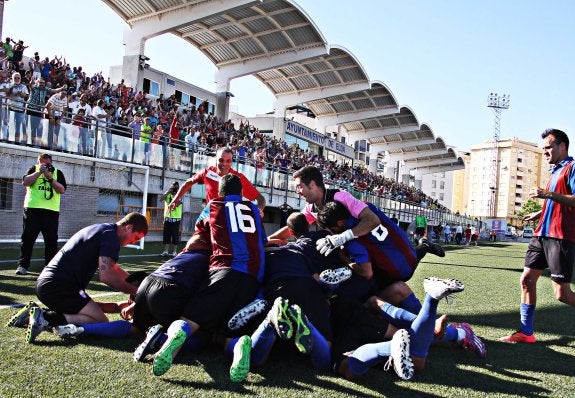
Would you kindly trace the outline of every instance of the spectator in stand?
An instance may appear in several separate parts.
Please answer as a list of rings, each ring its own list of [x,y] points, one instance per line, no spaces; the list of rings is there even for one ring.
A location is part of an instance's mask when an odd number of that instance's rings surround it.
[[[143,165],[150,165],[150,145],[152,134],[152,128],[150,125],[150,120],[149,116],[144,118],[144,123],[141,127],[140,135],[140,139],[144,144],[144,154]]]
[[[33,146],[41,146],[42,130],[42,126],[41,122],[47,97],[55,93],[66,90],[66,85],[54,90],[46,87],[46,83],[43,78],[39,78],[32,86],[29,98],[27,104],[27,115],[29,116],[30,124],[31,142]]]
[[[2,48],[4,49],[6,57],[11,60],[13,56],[13,48],[11,43],[14,41],[10,40],[12,39],[8,37],[4,40],[6,41],[2,43]]]
[[[0,74],[0,126],[1,132],[0,141],[5,141],[5,136],[8,136],[8,120],[7,99],[6,101],[8,88],[11,85],[8,78],[4,75]]]
[[[52,95],[49,99],[46,105],[46,111],[49,122],[48,141],[48,146],[50,149],[54,149],[58,148],[58,140],[61,122],[64,113],[68,106],[68,98],[65,90],[64,90]]]
[[[188,154],[193,153],[195,149],[198,144],[198,139],[195,130],[189,126],[187,135],[185,136],[186,152]]]
[[[29,47],[25,46],[24,47],[24,42],[21,40],[17,41],[19,42],[14,42],[13,51],[12,61],[16,71],[21,72],[23,72],[23,63],[22,65],[23,58],[23,54],[25,49]]]
[[[112,110],[104,110],[105,104],[105,100],[101,99],[97,101],[97,105],[93,108],[91,116],[95,119],[97,124],[101,139],[100,145],[100,156],[103,157],[105,156],[104,142],[102,141],[107,141],[108,157],[112,156],[112,141],[111,134],[107,130],[108,119],[114,111]]]
[[[79,114],[82,109],[84,111],[82,116],[83,120],[77,118],[76,121],[79,124],[74,124],[79,127],[79,150],[80,154],[88,155],[93,153],[93,148],[88,146],[88,140],[90,132],[90,124],[88,120],[89,116],[92,115],[92,108],[88,102],[88,94],[82,94],[79,101],[72,106],[72,114]]]
[[[142,127],[141,117],[139,114],[135,114],[137,115],[134,115],[133,120],[128,124],[129,128],[131,128],[134,140],[139,140],[140,138],[141,127]]]
[[[79,108],[77,112],[73,114],[72,124],[78,127],[79,132],[79,136],[81,140],[78,145],[78,151],[80,154],[87,155],[91,154],[88,148],[87,143],[87,138],[84,132],[84,137],[82,140],[82,130],[88,128],[86,127],[87,123],[86,112],[84,108]]]
[[[14,142],[27,144],[26,126],[25,122],[26,122],[24,110],[25,110],[25,103],[29,95],[29,90],[21,81],[21,74],[15,71],[12,75],[12,84],[6,89],[7,97],[9,100],[9,105],[8,109],[14,114],[15,132]],[[6,129],[6,133],[2,137],[4,140],[8,140],[8,129]]]

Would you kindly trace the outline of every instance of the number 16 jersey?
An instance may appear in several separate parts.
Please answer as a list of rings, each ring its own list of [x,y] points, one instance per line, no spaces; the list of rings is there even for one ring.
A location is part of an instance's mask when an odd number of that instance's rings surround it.
[[[212,253],[210,258],[209,269],[213,270],[223,268],[230,268],[251,275],[261,283],[263,277],[265,260],[264,247],[267,242],[266,234],[261,221],[259,210],[252,202],[243,200],[240,195],[227,195],[229,196],[215,198],[209,202],[199,217],[196,224],[196,232],[211,240]]]

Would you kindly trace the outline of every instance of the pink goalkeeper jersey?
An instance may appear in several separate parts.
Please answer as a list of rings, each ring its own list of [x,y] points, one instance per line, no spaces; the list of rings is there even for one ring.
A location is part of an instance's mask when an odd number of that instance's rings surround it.
[[[342,203],[350,212],[352,217],[357,218],[363,209],[367,207],[367,204],[357,199],[347,192],[333,189],[326,189],[323,204],[334,201]],[[309,224],[314,223],[317,219],[318,208],[317,210],[314,204],[306,204],[302,211],[306,218]]]

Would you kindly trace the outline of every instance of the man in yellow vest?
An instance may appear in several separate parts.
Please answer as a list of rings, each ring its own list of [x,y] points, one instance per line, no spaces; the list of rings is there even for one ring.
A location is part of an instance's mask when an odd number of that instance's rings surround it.
[[[142,164],[149,165],[150,161],[150,145],[152,134],[152,128],[150,125],[150,117],[144,118],[144,123],[141,127],[140,134],[140,141],[144,143],[144,158]]]
[[[176,201],[176,205],[171,211],[169,206],[179,189],[179,184],[176,180],[165,193],[160,196],[160,201],[164,201],[164,213],[163,236],[163,242],[165,246],[162,256],[166,257],[173,253],[173,257],[177,255],[177,246],[180,240],[180,227],[182,215],[182,210],[183,206],[180,200]],[[173,245],[173,251],[169,247]]]
[[[23,206],[23,232],[21,238],[21,254],[17,266],[16,275],[27,275],[35,242],[40,232],[42,233],[45,245],[45,265],[49,263],[57,252],[58,228],[61,195],[65,192],[67,185],[63,172],[52,165],[52,158],[50,154],[45,153],[38,155],[38,164],[31,167],[23,178],[22,183],[26,188],[26,193]]]
[[[416,227],[414,235],[414,242],[419,245],[419,238],[425,238],[428,221],[422,210],[420,210],[418,216],[415,217],[415,225]]]

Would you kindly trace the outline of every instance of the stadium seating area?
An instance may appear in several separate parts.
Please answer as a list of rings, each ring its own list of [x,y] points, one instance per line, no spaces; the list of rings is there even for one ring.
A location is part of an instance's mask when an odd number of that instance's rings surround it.
[[[151,140],[152,146],[163,147],[160,151],[166,154],[168,146],[184,153],[181,160],[189,153],[212,154],[218,147],[229,146],[235,150],[239,160],[252,164],[259,169],[275,170],[283,173],[298,169],[305,165],[314,165],[323,170],[326,181],[339,187],[411,203],[434,210],[447,211],[438,201],[425,195],[421,190],[369,172],[365,167],[331,161],[301,148],[296,144],[289,145],[283,140],[259,132],[246,121],[237,126],[230,121],[221,120],[208,112],[208,104],[204,102],[200,106],[182,107],[173,95],[167,98],[162,94],[157,98],[151,98],[145,93],[126,86],[123,81],[119,84],[113,84],[100,73],[88,76],[81,66],[71,67],[64,57],[46,57],[42,60],[38,52],[28,59],[22,55],[26,48],[23,42],[15,42],[10,50],[11,41],[7,38],[0,51],[0,96],[2,112],[2,128],[7,137],[11,122],[8,101],[13,104],[7,89],[11,84],[13,72],[21,72],[22,83],[28,86],[30,91],[40,78],[46,80],[46,87],[54,89],[67,86],[68,112],[62,121],[77,125],[84,123],[94,126],[94,120],[77,123],[72,111],[77,105],[81,96],[85,97],[93,110],[101,99],[104,103],[102,107],[108,114],[104,122],[97,122],[107,133],[139,140],[142,120],[149,117],[153,133]],[[108,159],[139,161],[133,157],[128,156],[129,149],[121,151],[116,143],[112,149],[111,139],[108,143]],[[71,138],[63,136],[64,145],[56,145],[59,150],[82,153],[81,145]],[[170,160],[169,164],[160,161],[149,165],[181,169]],[[15,143],[32,145],[36,144],[26,138]],[[99,154],[95,147],[83,155]],[[64,135],[71,134],[68,130],[64,130]],[[99,156],[105,156],[103,149]],[[76,141],[80,135],[75,133]]]

